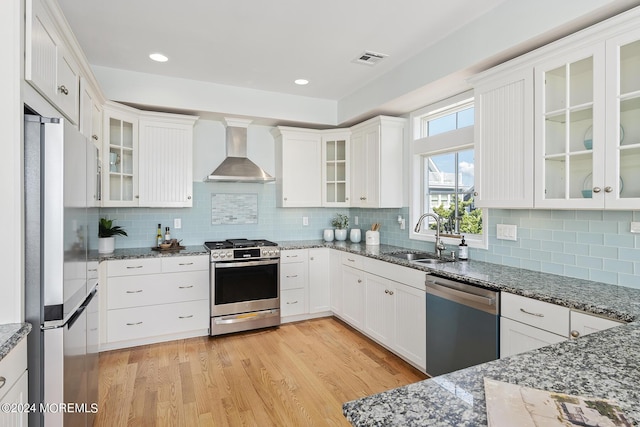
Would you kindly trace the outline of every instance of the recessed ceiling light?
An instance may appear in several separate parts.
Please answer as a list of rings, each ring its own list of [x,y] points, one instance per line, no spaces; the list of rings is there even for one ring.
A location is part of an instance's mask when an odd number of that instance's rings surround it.
[[[305,85],[309,83],[309,81],[305,79],[296,79],[294,82],[295,84],[300,85]]]
[[[157,62],[167,62],[168,60],[168,59],[165,55],[158,53],[153,53],[149,55],[150,59],[151,59]]]

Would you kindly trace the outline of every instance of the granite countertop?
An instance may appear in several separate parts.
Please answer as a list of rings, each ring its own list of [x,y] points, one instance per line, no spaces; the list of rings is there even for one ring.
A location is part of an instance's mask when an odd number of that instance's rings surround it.
[[[2,360],[21,340],[27,336],[32,329],[31,323],[12,323],[8,324],[0,324],[0,360]]]
[[[557,392],[615,400],[637,426],[640,422],[640,317],[640,290],[476,261],[437,264],[426,267],[391,257],[387,254],[407,249],[386,245],[374,247],[346,242],[301,241],[279,243],[282,250],[302,248],[329,247],[422,270],[431,274],[458,280],[488,288],[517,294],[631,323],[572,340],[454,372],[371,396],[345,403],[342,408],[346,418],[355,426],[487,426],[484,377],[500,381]]]
[[[183,249],[178,251],[158,251],[154,250],[150,247],[146,248],[132,248],[116,249],[112,254],[98,254],[96,250],[95,254],[94,254],[99,261],[128,259],[145,258],[170,257],[177,256],[205,255],[210,253],[204,245],[194,245],[192,246],[187,246]]]

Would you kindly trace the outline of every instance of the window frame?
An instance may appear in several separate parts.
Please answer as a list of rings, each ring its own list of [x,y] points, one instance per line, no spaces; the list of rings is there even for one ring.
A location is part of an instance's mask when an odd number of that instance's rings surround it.
[[[410,125],[413,138],[411,142],[411,183],[409,211],[410,227],[409,238],[413,240],[435,242],[435,231],[422,226],[422,231],[417,234],[414,230],[418,220],[422,214],[422,207],[424,206],[425,180],[423,164],[425,156],[431,156],[476,148],[474,141],[474,125],[464,127],[430,136],[423,136],[422,133],[425,128],[424,121],[427,116],[437,117],[440,113],[445,114],[453,112],[457,109],[462,110],[467,106],[475,104],[472,91],[468,91],[455,96],[417,110],[410,114]],[[488,249],[488,210],[481,207],[482,211],[483,230],[482,235],[465,235],[465,240],[470,247]],[[442,237],[443,243],[457,246],[461,239],[452,237]]]

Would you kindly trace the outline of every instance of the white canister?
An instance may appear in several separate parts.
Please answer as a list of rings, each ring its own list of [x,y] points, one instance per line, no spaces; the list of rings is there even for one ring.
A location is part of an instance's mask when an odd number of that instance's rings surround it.
[[[345,241],[347,237],[347,229],[336,229],[335,232],[335,236],[336,240],[341,241]]]
[[[359,229],[351,229],[350,232],[350,241],[353,243],[359,243],[361,240],[361,230]]]
[[[323,237],[326,242],[330,242],[334,240],[334,230],[332,229],[325,229],[323,233]]]
[[[365,237],[366,241],[366,245],[379,245],[380,243],[380,235],[379,231],[368,230],[366,233]]]

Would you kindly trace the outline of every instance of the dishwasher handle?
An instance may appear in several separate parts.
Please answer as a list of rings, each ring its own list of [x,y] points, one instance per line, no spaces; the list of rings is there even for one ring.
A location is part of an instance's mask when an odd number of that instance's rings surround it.
[[[427,280],[426,285],[427,294],[431,294],[455,302],[496,315],[499,315],[498,300],[499,293],[452,281],[432,277]],[[458,288],[466,288],[466,290],[456,289]],[[477,294],[481,293],[485,295]]]

